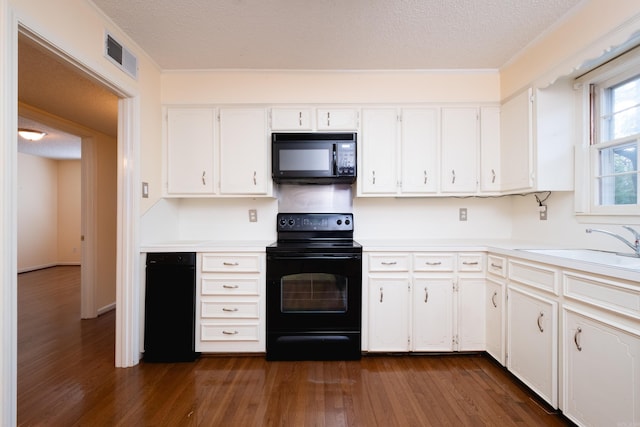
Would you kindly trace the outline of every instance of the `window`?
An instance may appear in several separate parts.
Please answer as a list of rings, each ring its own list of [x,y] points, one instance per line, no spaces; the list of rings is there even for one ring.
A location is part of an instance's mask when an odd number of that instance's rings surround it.
[[[590,133],[591,185],[591,200],[592,212],[610,214],[621,213],[625,214],[638,212],[640,191],[638,187],[638,147],[640,143],[640,71],[634,63],[640,55],[632,52],[624,55],[612,62],[590,73],[589,84],[591,129]]]

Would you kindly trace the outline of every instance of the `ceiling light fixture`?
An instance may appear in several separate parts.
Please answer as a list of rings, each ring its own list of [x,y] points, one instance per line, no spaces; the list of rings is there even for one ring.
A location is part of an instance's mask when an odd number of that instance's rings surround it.
[[[48,133],[41,131],[35,130],[22,128],[18,128],[18,133],[21,137],[30,141],[38,141],[42,139]]]

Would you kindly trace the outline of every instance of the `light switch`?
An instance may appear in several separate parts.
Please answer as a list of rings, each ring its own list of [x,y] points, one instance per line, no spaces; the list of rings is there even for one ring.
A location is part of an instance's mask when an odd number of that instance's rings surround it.
[[[144,198],[148,198],[149,196],[149,186],[147,182],[142,182],[142,197]]]

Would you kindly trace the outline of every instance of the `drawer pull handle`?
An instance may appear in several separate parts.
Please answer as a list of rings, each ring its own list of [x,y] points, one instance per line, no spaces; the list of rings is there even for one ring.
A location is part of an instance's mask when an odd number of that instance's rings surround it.
[[[424,288],[425,292],[425,297],[424,302],[427,303],[429,298],[428,288],[426,287]]]
[[[463,265],[477,265],[480,263],[477,261],[463,261]]]
[[[387,266],[392,265],[396,265],[397,263],[397,261],[382,261],[381,264]]]
[[[493,263],[491,263],[490,266],[494,268],[502,270],[500,269],[502,269],[502,265]]]
[[[226,266],[237,266],[240,264],[237,262],[225,262],[227,261],[223,262],[223,265]]]
[[[424,263],[427,265],[432,266],[442,265],[441,264],[443,263],[440,261],[428,261]]]
[[[253,176],[253,182],[254,186],[257,185],[257,173],[258,172],[254,171]]]
[[[381,286],[380,291],[380,303],[384,302],[383,301],[383,289]]]
[[[225,335],[237,335],[239,332],[237,330],[231,331],[224,330],[221,332]]]
[[[582,332],[581,328],[579,327],[578,327],[574,335],[574,342],[578,351],[582,351],[582,347],[579,342],[579,336]]]
[[[542,326],[542,318],[544,317],[544,313],[542,312],[540,312],[540,313],[537,320],[537,325],[541,333],[545,332]]]
[[[203,187],[205,184],[206,186],[206,171],[203,171],[202,174],[201,178],[202,182]]]
[[[492,175],[491,184],[495,183],[496,179],[496,173],[494,169],[491,170]]]
[[[452,177],[451,184],[455,184],[456,180],[456,175],[455,170],[453,170],[451,171]]]
[[[372,184],[375,185],[376,183],[375,169],[374,171],[373,169],[372,174]]]
[[[427,184],[428,178],[427,172],[425,169],[424,174],[424,184]]]
[[[495,308],[497,308],[496,298],[497,296],[497,291],[494,291],[494,292],[491,299],[492,303]]]
[[[222,308],[222,311],[227,312],[237,312],[238,310],[238,308]]]
[[[240,287],[237,285],[231,285],[225,284],[224,283],[223,288],[228,289],[237,289]]]

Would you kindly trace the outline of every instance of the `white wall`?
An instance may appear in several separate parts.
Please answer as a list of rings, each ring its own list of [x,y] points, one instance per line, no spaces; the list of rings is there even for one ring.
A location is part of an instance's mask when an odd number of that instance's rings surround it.
[[[22,272],[62,264],[79,265],[81,260],[80,239],[81,208],[80,203],[80,160],[56,160],[20,153],[18,153],[18,271]]]

